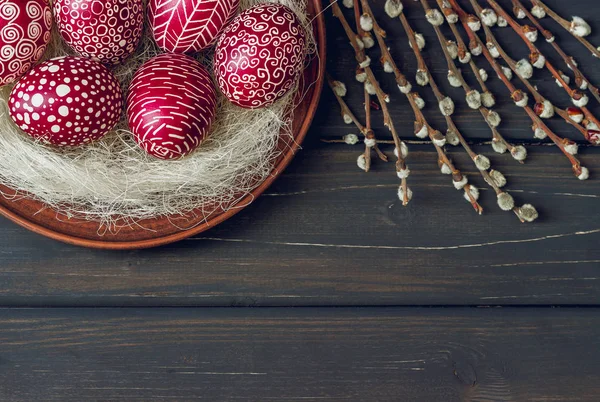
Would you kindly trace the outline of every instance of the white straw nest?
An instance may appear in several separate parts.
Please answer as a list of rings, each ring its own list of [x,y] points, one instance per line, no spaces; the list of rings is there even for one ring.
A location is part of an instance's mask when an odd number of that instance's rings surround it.
[[[216,118],[209,137],[195,153],[181,160],[163,161],[149,156],[137,145],[128,129],[125,114],[115,130],[99,141],[82,148],[58,149],[38,143],[14,125],[8,113],[7,102],[11,88],[6,87],[1,90],[0,109],[0,183],[22,192],[16,197],[33,197],[66,216],[98,221],[100,230],[117,230],[124,225],[137,225],[140,220],[171,215],[188,215],[192,210],[200,208],[205,217],[218,208],[226,210],[237,207],[237,202],[270,176],[275,162],[281,154],[280,140],[290,148],[294,141],[291,130],[291,113],[294,107],[296,88],[274,105],[261,110],[247,110],[234,106],[220,95]],[[113,69],[125,92],[134,73],[146,60],[160,53],[147,29],[136,53],[123,64]],[[315,42],[306,8],[306,0],[280,0],[275,2],[285,4],[295,11],[307,29],[310,55],[315,53]],[[46,58],[72,54],[55,31]],[[202,54],[197,58],[210,69],[210,55]],[[242,10],[263,0],[242,0]],[[186,225],[179,218],[177,226],[183,229]]]

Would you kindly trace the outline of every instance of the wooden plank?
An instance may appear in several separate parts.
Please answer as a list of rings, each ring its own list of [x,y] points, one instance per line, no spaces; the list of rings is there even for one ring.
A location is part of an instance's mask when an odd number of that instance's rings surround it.
[[[363,401],[597,401],[600,397],[600,317],[597,309],[426,309],[422,308],[266,309],[62,309],[0,310],[0,399],[13,402],[24,401],[138,400],[153,401],[179,400],[260,401],[342,400]]]
[[[476,139],[491,138],[490,131],[478,111],[471,110],[465,105],[463,88],[451,88],[447,81],[447,65],[434,31],[425,19],[419,2],[404,1],[405,13],[416,31],[423,34],[426,40],[423,56],[442,91],[453,98],[457,106],[457,111],[454,116],[455,122],[466,137]],[[332,76],[346,83],[349,93],[347,99],[352,110],[364,121],[362,86],[354,80],[356,64],[352,50],[339,23],[330,13],[326,11],[328,35],[328,69]],[[379,22],[388,33],[387,42],[398,65],[427,103],[426,112],[432,125],[443,132],[446,128],[445,122],[438,110],[436,101],[430,88],[417,87],[414,78],[417,68],[416,60],[408,44],[408,40],[398,19],[392,20],[383,12],[383,2],[373,4],[373,9]],[[503,135],[518,142],[532,140],[531,122],[525,113],[510,100],[509,92],[495,75],[483,55],[474,59],[478,66],[489,73],[488,85],[499,101],[495,109],[502,116],[503,121],[499,129]],[[379,64],[380,52],[374,47],[367,52],[373,61],[374,68],[383,88],[391,97],[391,113],[401,136],[413,139],[412,128],[413,114],[403,95],[398,91],[392,74],[385,74]],[[596,68],[599,62],[577,41],[548,17],[541,22],[557,36],[557,42],[566,53],[576,58],[584,74],[596,85],[600,85],[600,69]],[[573,15],[583,15],[594,28],[593,34],[589,38],[592,43],[600,44],[600,13],[589,11],[597,7],[595,0],[581,0],[568,2],[557,0],[546,0],[547,4],[567,18]],[[337,104],[327,87],[322,98],[322,113],[317,116],[316,124],[322,127],[320,134],[327,138],[337,137],[351,131],[352,127],[343,124]],[[558,106],[564,108],[571,106],[568,94],[557,87],[548,70],[536,70],[531,83],[537,85],[541,93]],[[496,28],[492,30],[507,51],[515,60],[528,56],[527,48],[511,28]],[[559,55],[541,38],[535,43],[553,64],[562,71],[569,72]],[[552,127],[557,134],[579,140],[583,139],[577,131],[556,117],[552,122]],[[389,138],[388,130],[382,126],[380,115],[375,112],[373,122],[378,138]],[[477,83],[469,67],[463,65],[462,70],[468,83],[477,89]],[[590,105],[592,111],[599,117],[600,109],[596,101],[592,98]],[[502,5],[512,14],[512,8],[509,1],[500,1]],[[449,39],[452,33],[445,23],[441,28]],[[346,9],[346,17],[353,23],[352,11]],[[468,1],[459,1],[468,10],[472,10]],[[513,83],[518,87],[524,88],[515,76]],[[468,38],[461,27],[464,39]],[[436,1],[430,0],[430,5],[434,5]],[[519,20],[524,25],[527,20]]]
[[[0,221],[0,306],[70,306],[74,305],[139,306],[319,305],[544,304],[598,304],[600,294],[598,270],[600,259],[600,216],[596,213],[600,191],[600,181],[580,182],[571,176],[570,169],[552,147],[530,147],[531,160],[523,167],[507,156],[493,156],[494,166],[505,173],[518,203],[533,202],[543,215],[535,225],[522,225],[513,215],[499,210],[490,191],[481,192],[485,214],[479,217],[450,183],[449,177],[439,174],[430,145],[412,145],[409,163],[413,173],[409,182],[416,195],[409,207],[401,207],[396,196],[397,180],[390,164],[375,163],[370,174],[361,173],[354,164],[361,147],[326,144],[300,153],[294,163],[270,191],[238,216],[198,238],[155,250],[120,252],[103,252],[70,247],[36,236],[4,220]],[[588,167],[600,166],[599,149],[582,148],[582,159]],[[458,166],[472,173],[472,168],[462,153],[455,149],[450,151]],[[482,186],[481,180],[473,177],[472,182]],[[479,153],[490,147],[475,147]]]

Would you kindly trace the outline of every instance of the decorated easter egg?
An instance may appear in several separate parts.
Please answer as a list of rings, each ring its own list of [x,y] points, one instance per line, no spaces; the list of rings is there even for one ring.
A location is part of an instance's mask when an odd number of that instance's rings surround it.
[[[81,55],[106,64],[116,64],[120,63],[134,52],[140,40],[143,30],[143,9],[142,0],[54,0],[53,7],[58,29],[63,39],[77,52]]]
[[[285,95],[294,85],[303,67],[306,51],[306,34],[298,18],[291,9],[283,5],[264,3],[241,12],[223,32],[217,44],[214,59],[214,72],[221,91],[230,101],[239,106],[247,108],[258,108],[270,105]]]
[[[90,142],[100,138],[110,131],[120,119],[123,105],[123,97],[120,85],[115,76],[103,65],[90,59],[79,57],[61,57],[44,62],[33,69],[18,82],[11,92],[8,105],[11,118],[22,130],[35,138],[57,146],[76,146]]]
[[[0,86],[11,83],[30,70],[33,65],[40,60],[46,50],[51,36],[52,14],[47,0],[0,0]]]
[[[239,0],[149,0],[149,20],[155,40],[159,47],[167,52],[182,53],[197,52],[212,44],[222,30],[235,15],[239,5]]]
[[[210,76],[206,69],[195,59],[181,54],[170,53],[160,55],[149,60],[136,72],[130,85],[127,100],[127,112],[130,129],[139,145],[149,154],[160,159],[174,159],[184,157],[198,148],[208,133],[216,114],[216,93]]]

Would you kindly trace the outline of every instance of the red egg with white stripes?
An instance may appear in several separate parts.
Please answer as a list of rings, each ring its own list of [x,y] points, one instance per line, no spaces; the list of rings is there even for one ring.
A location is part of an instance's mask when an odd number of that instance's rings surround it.
[[[239,0],[150,0],[148,5],[149,11],[149,20],[153,33],[154,39],[160,48],[168,52],[179,53],[189,53],[201,51],[213,43],[225,26],[234,18],[239,6]]]
[[[206,69],[195,59],[181,54],[168,53],[157,56],[149,60],[137,71],[130,84],[127,102],[127,112],[130,129],[139,145],[149,154],[160,159],[175,159],[187,156],[199,147],[208,134],[216,113],[216,93],[210,76]]]
[[[121,117],[123,105],[123,96],[118,79],[103,65],[87,58],[67,56],[50,60],[39,65],[22,78],[12,90],[8,104],[10,116],[23,131],[35,138],[60,147],[81,145],[97,140],[112,130]]]
[[[63,39],[79,54],[107,64],[119,64],[134,52],[142,36],[144,15],[142,0],[54,0],[53,7],[58,29]]]
[[[214,59],[214,73],[221,91],[232,103],[245,108],[258,108],[270,105],[281,98],[293,88],[304,65],[307,43],[305,31],[299,19],[290,8],[280,4],[263,3],[245,10],[224,30],[217,43]]]
[[[40,60],[45,52],[51,36],[52,14],[47,0],[0,0],[0,85],[10,84],[31,69],[32,66]]]

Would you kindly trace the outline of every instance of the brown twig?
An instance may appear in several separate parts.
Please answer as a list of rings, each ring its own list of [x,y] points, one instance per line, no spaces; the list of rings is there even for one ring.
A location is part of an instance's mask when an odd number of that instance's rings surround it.
[[[543,130],[546,134],[556,145],[570,161],[575,176],[582,180],[588,179],[589,175],[587,168],[582,167],[580,161],[565,148],[564,139],[553,133],[543,122],[527,104],[527,97],[523,92],[515,87],[506,76],[500,66],[495,59],[490,53],[487,47],[483,47],[483,53],[494,70],[511,94],[511,97],[517,106],[522,107],[526,112],[534,124],[538,129]],[[480,38],[476,36],[469,26],[466,18],[466,14],[458,4],[456,0],[448,0],[459,16],[464,27],[468,34],[473,36],[481,42]]]
[[[454,187],[463,190],[465,199],[467,199],[479,214],[483,213],[483,209],[477,202],[478,194],[478,190],[473,186],[468,185],[468,179],[454,166],[441,145],[445,144],[445,139],[439,131],[435,130],[428,124],[415,99],[420,98],[418,94],[410,91],[412,87],[398,67],[390,53],[385,41],[386,33],[378,23],[373,14],[369,4],[367,0],[361,0],[364,12],[372,18],[374,33],[382,53],[382,63],[389,67],[386,71],[390,70],[394,73],[399,89],[406,97],[413,111],[415,118],[415,133],[426,132],[438,154],[438,161],[443,172],[452,175]],[[438,100],[444,97],[434,83]],[[429,73],[425,63],[422,64],[429,77]],[[413,42],[413,49],[418,49],[417,44]]]
[[[512,0],[515,7],[519,7],[538,30],[545,38],[547,42],[551,44],[551,45],[567,65],[574,73],[576,86],[583,90],[587,88],[592,94],[599,103],[600,101],[600,89],[591,83],[579,69],[576,63],[572,57],[568,56],[556,42],[555,37],[551,32],[543,27],[535,16],[526,8],[523,5],[519,0]]]
[[[594,122],[596,126],[600,127],[600,122],[586,106],[589,98],[578,89],[572,89],[566,81],[560,71],[546,58],[526,35],[526,32],[537,32],[536,28],[528,26],[522,26],[518,23],[494,0],[487,0],[490,5],[497,13],[505,18],[513,30],[519,35],[522,40],[528,47],[530,51],[530,59],[533,65],[539,68],[546,67],[564,90],[565,90],[572,100],[576,107],[580,107],[585,114],[586,118]]]
[[[499,43],[488,26],[483,25],[486,36],[486,40],[494,46],[500,55],[519,79],[520,79],[534,98],[536,102],[534,112],[542,118],[551,118],[555,113],[559,115],[569,124],[575,127],[579,132],[583,134],[584,138],[589,141],[590,137],[586,131],[589,131],[572,118],[569,110],[564,110],[556,107],[540,93],[536,87],[530,83],[528,79],[533,72],[533,68],[527,60],[522,60],[519,64],[509,56]],[[545,138],[545,132],[539,130],[535,125],[532,127],[537,138],[541,139]],[[475,0],[470,1],[479,16],[482,10]],[[575,149],[576,145],[574,142],[567,139],[563,139],[564,143],[568,143],[569,149]]]
[[[542,7],[548,16],[549,16],[566,30],[570,33],[588,49],[595,57],[600,58],[600,50],[593,46],[588,40],[583,37],[576,35],[571,32],[571,25],[573,24],[560,16],[540,0],[531,0],[533,5]]]
[[[367,81],[372,85],[381,106],[384,118],[384,124],[390,131],[397,150],[397,155],[396,170],[399,177],[401,176],[401,182],[402,204],[407,205],[411,199],[407,183],[407,179],[409,172],[402,150],[407,149],[406,145],[402,142],[397,133],[387,106],[387,102],[389,102],[389,96],[383,92],[370,67],[370,59],[365,54],[356,41],[357,36],[349,25],[340,8],[336,0],[330,0],[333,13],[340,21],[355,52],[355,57],[358,62],[360,67],[364,69],[367,75]],[[355,8],[358,2],[355,0]]]

